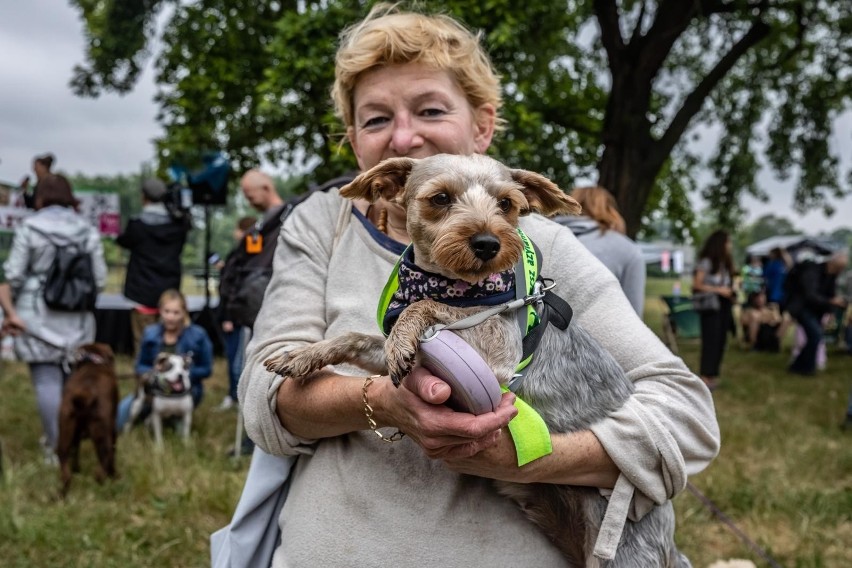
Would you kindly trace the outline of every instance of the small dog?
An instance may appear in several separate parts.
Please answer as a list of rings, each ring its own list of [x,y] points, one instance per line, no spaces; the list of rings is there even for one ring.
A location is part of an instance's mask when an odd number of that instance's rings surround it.
[[[424,159],[396,158],[384,161],[341,189],[341,196],[375,201],[381,196],[404,206],[416,265],[421,270],[466,283],[476,283],[511,270],[525,249],[517,229],[518,217],[534,210],[548,216],[558,213],[579,214],[581,206],[541,174],[510,168],[486,156],[439,155]],[[626,522],[614,559],[609,562],[594,556],[593,547],[609,502],[596,489],[561,485],[496,483],[499,491],[517,502],[528,517],[548,536],[573,565],[621,567],[648,566],[690,566],[674,545],[674,514],[670,503],[655,508],[639,522]],[[538,411],[552,433],[584,430],[624,404],[634,388],[612,356],[582,328],[573,322],[564,331],[548,326],[517,394]],[[483,307],[456,308],[425,298],[406,306],[391,329],[388,338],[351,333],[294,350],[265,362],[268,370],[300,381],[327,365],[350,363],[371,372],[388,373],[397,385],[416,365],[421,335],[430,325],[453,323]],[[456,333],[482,355],[502,385],[508,385],[522,356],[522,333],[515,314],[508,312]]]
[[[79,472],[79,447],[82,440],[87,437],[91,439],[96,450],[98,462],[94,477],[101,483],[106,477],[115,478],[117,474],[115,469],[116,417],[118,402],[118,385],[113,352],[108,344],[92,343],[79,347],[72,358],[73,370],[64,387],[59,414],[59,437],[57,453],[60,464],[61,491],[64,498],[70,488],[72,473]]]
[[[192,362],[192,354],[181,355],[162,353],[157,356],[150,379],[152,389],[150,422],[153,431],[156,447],[161,450],[163,446],[163,436],[162,431],[164,418],[175,416],[180,417],[180,424],[179,433],[184,442],[188,442],[190,435],[194,407],[191,391],[191,384],[189,372]]]

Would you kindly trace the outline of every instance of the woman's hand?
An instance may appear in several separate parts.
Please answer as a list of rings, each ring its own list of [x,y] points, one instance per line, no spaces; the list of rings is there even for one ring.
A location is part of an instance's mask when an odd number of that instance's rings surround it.
[[[450,386],[419,366],[405,379],[398,389],[393,387],[389,380],[384,383],[382,406],[382,423],[398,428],[423,448],[425,454],[432,459],[453,459],[470,457],[498,444],[504,436],[502,430],[518,412],[513,405],[515,396],[510,393],[504,394],[496,411],[477,416],[467,413],[455,411],[444,405],[450,395]]]

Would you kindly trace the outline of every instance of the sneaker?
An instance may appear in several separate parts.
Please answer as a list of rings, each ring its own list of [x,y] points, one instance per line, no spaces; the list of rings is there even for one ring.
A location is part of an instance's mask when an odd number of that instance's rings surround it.
[[[221,403],[216,408],[216,410],[221,411],[226,411],[231,409],[235,407],[235,403],[234,399],[229,396],[225,396]]]
[[[59,466],[59,462],[58,457],[52,447],[48,445],[47,439],[44,435],[40,437],[39,442],[43,452],[43,463],[48,466],[54,467]]]

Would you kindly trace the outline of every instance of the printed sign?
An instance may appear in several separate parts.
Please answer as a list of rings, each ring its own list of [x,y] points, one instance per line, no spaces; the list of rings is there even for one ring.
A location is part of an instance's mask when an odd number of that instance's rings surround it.
[[[117,237],[121,231],[121,223],[119,203],[119,195],[115,193],[108,193],[82,190],[73,192],[75,196],[80,202],[78,210],[103,236]],[[0,183],[0,232],[7,232],[14,231],[24,218],[30,215],[33,211],[25,208],[20,190]]]

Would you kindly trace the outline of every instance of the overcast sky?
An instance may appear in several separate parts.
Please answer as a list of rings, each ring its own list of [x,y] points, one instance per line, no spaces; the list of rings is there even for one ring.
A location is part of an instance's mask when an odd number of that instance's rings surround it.
[[[112,174],[138,172],[143,163],[153,160],[154,150],[152,141],[161,131],[155,120],[156,110],[153,101],[155,90],[150,62],[136,88],[126,96],[104,95],[96,99],[82,99],[74,96],[68,86],[73,66],[83,61],[84,38],[78,12],[65,0],[1,0],[0,5],[0,128],[0,181],[17,183],[25,174],[29,175],[33,156],[50,151],[56,156],[55,169],[69,173]],[[791,219],[796,227],[810,233],[842,227],[852,227],[852,196],[836,203],[837,213],[829,219],[816,212],[801,216],[790,209],[792,184],[781,184],[767,171],[758,179],[774,197],[769,204],[747,202],[752,219],[768,212]],[[832,141],[847,169],[852,165],[852,113],[846,113],[837,123]]]

